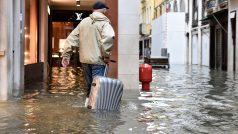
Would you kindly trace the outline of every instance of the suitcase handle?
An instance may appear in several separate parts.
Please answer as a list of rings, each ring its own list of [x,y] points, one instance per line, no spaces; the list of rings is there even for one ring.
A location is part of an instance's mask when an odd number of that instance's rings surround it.
[[[105,65],[104,75],[102,76],[106,77],[108,72],[108,64]]]
[[[109,64],[105,64],[105,68],[104,75],[102,76],[107,77],[108,72],[109,68]],[[110,60],[110,62],[116,63],[116,61],[114,60]]]

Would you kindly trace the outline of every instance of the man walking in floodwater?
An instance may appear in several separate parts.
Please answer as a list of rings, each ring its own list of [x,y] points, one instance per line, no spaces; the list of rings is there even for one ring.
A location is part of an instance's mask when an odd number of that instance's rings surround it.
[[[70,34],[67,38],[65,43],[64,50],[62,56],[62,62],[61,62],[63,67],[67,67],[69,64],[70,60],[70,56],[72,52],[72,46],[80,47],[79,48],[80,62],[82,63],[83,71],[87,86],[87,94],[85,102],[85,106],[89,105],[88,104],[88,98],[90,93],[92,80],[96,76],[104,76],[105,66],[110,60],[111,50],[113,45],[113,41],[115,34],[115,33],[111,25],[110,21],[105,15],[106,11],[110,8],[104,3],[99,1],[93,4],[93,13],[88,17],[82,20],[78,25]]]

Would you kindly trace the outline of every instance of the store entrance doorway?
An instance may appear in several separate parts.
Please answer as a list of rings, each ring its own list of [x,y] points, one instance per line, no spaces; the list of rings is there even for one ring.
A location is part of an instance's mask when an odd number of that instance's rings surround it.
[[[74,28],[76,28],[80,21],[84,18],[88,16],[92,12],[90,11],[85,11],[65,10],[53,10],[50,18],[49,25],[50,32],[49,37],[49,63],[50,67],[61,67],[61,55],[63,51],[63,49],[67,36],[72,32]],[[77,47],[73,47],[73,52],[70,59],[70,66],[73,67],[78,67],[81,65],[79,61],[79,56],[78,49]]]

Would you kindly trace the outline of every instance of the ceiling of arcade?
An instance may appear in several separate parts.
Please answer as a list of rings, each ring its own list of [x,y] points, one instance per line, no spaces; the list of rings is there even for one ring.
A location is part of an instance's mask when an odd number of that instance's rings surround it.
[[[48,0],[50,5],[51,10],[91,10],[92,4],[97,0]],[[77,1],[79,1],[80,5],[81,6],[77,6]],[[105,0],[100,0],[103,1]]]

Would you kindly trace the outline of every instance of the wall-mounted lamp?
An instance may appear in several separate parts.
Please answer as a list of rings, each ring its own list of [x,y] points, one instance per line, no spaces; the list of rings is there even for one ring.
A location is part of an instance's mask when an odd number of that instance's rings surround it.
[[[80,6],[80,0],[76,0],[76,6]]]

